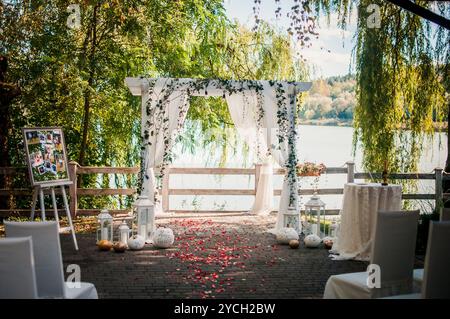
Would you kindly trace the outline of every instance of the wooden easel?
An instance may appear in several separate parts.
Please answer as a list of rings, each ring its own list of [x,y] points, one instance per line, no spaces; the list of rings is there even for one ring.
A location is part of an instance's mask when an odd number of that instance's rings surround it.
[[[68,219],[70,231],[71,232],[74,244],[76,250],[78,250],[78,246],[73,225],[71,215],[69,208],[65,187],[72,184],[72,181],[62,181],[53,183],[48,183],[41,185],[35,185],[33,191],[32,203],[31,214],[30,219],[34,220],[37,198],[39,193],[41,216],[42,221],[46,220],[45,210],[44,193],[44,189],[50,189],[52,200],[52,204],[54,211],[54,215],[56,220],[59,226],[59,221],[58,210],[56,202],[55,188],[60,187],[65,209],[66,214]]]

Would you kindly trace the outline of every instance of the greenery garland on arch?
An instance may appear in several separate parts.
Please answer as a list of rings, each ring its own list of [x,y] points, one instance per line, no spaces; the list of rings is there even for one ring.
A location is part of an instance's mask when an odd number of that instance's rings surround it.
[[[278,130],[277,135],[279,149],[283,143],[287,142],[288,152],[288,158],[286,159],[285,166],[287,170],[286,176],[289,186],[289,206],[296,206],[297,178],[297,169],[298,159],[296,151],[289,151],[296,149],[297,135],[295,110],[290,110],[295,113],[291,115],[289,109],[295,105],[295,95],[291,93],[287,99],[286,96],[286,92],[282,83],[277,82],[275,85],[276,98],[277,102],[277,118]],[[289,102],[287,103],[288,98]]]
[[[219,89],[223,91],[223,97],[234,94],[243,92],[245,90],[254,90],[257,95],[257,130],[263,129],[263,121],[265,116],[263,95],[264,87],[259,81],[252,80],[236,81],[219,79],[215,80],[207,79],[194,79],[188,82],[184,79],[169,79],[165,85],[161,90],[161,98],[158,97],[154,108],[152,105],[155,101],[153,100],[154,90],[157,81],[150,78],[148,91],[149,97],[146,103],[145,110],[148,119],[144,124],[145,127],[143,131],[141,153],[141,170],[139,188],[139,194],[142,189],[143,179],[150,179],[145,173],[145,154],[147,146],[151,146],[149,138],[155,134],[157,130],[162,131],[163,135],[163,160],[157,177],[160,184],[164,176],[168,165],[172,160],[172,151],[170,148],[169,114],[166,109],[169,99],[173,92],[177,91],[184,92],[186,96],[184,103],[179,108],[179,119],[175,131],[176,135],[181,130],[188,107],[189,97],[192,93],[200,92],[208,96],[208,88],[213,84]],[[286,92],[282,83],[273,81],[269,81],[270,86],[275,87],[275,95],[277,102],[277,123],[279,127],[277,134],[278,140],[278,149],[281,149],[281,145],[287,140],[287,147],[295,147],[297,133],[295,129],[295,119],[290,117],[288,108],[295,104],[295,96],[291,95],[288,102],[286,96]],[[286,178],[289,183],[290,194],[289,205],[293,205],[295,200],[295,193],[297,190],[297,178],[296,174],[297,158],[296,152],[290,152],[285,164],[288,172]],[[154,200],[158,200],[156,192]],[[285,83],[291,84],[294,82],[287,82]]]

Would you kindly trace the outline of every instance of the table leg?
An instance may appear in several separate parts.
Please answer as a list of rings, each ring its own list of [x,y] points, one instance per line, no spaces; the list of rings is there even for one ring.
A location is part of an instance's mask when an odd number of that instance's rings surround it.
[[[71,231],[74,244],[76,250],[78,250],[78,246],[74,229],[68,203],[66,194],[65,187],[61,185],[61,189],[64,203],[66,213]]]
[[[44,221],[46,220],[45,211],[45,207],[44,196],[43,189],[41,188],[39,188],[40,203],[41,211],[41,217],[42,221]]]

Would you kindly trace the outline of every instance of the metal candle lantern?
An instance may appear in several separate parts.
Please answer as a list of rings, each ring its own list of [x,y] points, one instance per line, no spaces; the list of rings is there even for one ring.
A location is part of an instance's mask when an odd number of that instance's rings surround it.
[[[321,216],[323,216],[323,220],[325,223],[325,204],[319,197],[316,192],[305,205],[305,211],[307,222],[311,223],[311,234],[314,234],[320,237],[321,235],[320,224],[321,220]]]
[[[330,226],[329,229],[330,229],[329,232],[329,236],[335,238],[333,237],[337,237],[338,233],[339,226],[337,222],[335,221],[333,221]]]
[[[108,210],[102,210],[100,214],[97,216],[98,220],[97,239],[97,241],[103,240],[107,240],[112,242],[113,238],[113,219],[111,215],[109,214]]]
[[[146,242],[150,242],[152,236],[155,229],[155,224],[154,205],[152,201],[146,196],[139,196],[134,205],[136,209],[137,227],[137,233],[144,238]]]
[[[119,233],[119,242],[123,243],[123,244],[127,245],[128,240],[130,236],[130,229],[125,221],[126,220],[124,220],[118,229]]]
[[[292,206],[290,206],[287,211],[283,214],[283,227],[288,228],[292,228],[296,230],[297,234],[300,234],[301,232],[300,216],[296,209]]]

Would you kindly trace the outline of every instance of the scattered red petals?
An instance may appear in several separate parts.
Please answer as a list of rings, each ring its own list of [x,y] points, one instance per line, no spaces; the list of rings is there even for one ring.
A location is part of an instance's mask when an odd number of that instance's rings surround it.
[[[243,235],[236,230],[228,228],[226,225],[215,223],[211,220],[182,219],[173,221],[173,226],[177,230],[176,245],[176,251],[167,252],[166,255],[169,259],[174,259],[186,265],[186,267],[177,267],[174,274],[182,277],[184,284],[199,284],[199,289],[193,292],[193,297],[197,296],[201,298],[216,298],[212,293],[219,294],[223,293],[228,289],[233,289],[234,276],[236,272],[241,273],[247,268],[246,262],[249,262],[253,256],[258,255],[262,249],[267,249],[262,244],[253,245],[249,245],[250,238]],[[271,267],[275,262],[276,258],[272,258],[270,262],[266,262],[267,266]],[[279,249],[277,245],[267,247],[271,250],[275,251]],[[254,292],[254,288],[249,291]]]

